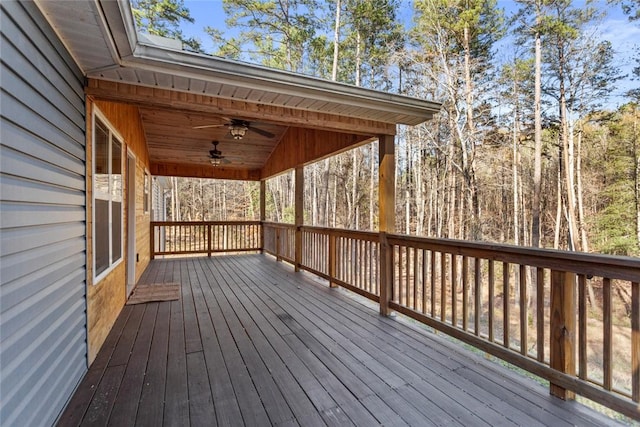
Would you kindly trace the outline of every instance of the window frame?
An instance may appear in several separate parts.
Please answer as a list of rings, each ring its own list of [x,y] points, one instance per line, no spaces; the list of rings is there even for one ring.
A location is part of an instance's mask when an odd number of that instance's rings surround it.
[[[151,201],[150,197],[151,191],[150,192],[151,184],[151,177],[150,172],[146,169],[144,169],[143,186],[144,186],[143,193],[143,214],[150,214],[150,207]]]
[[[125,237],[124,228],[124,188],[122,184],[120,187],[120,256],[117,260],[112,260],[114,251],[113,244],[113,199],[112,184],[113,180],[112,173],[112,166],[114,139],[120,146],[120,172],[121,180],[124,180],[124,163],[126,148],[124,140],[120,134],[101,111],[94,106],[91,123],[92,127],[91,139],[92,147],[92,164],[91,168],[92,178],[92,247],[92,267],[93,285],[97,285],[101,281],[107,276],[124,261],[124,241]],[[108,197],[109,252],[108,256],[109,262],[107,268],[96,276],[96,189],[96,119],[100,121],[101,125],[105,127],[108,133],[108,158],[107,162],[109,170],[108,173]],[[106,200],[103,198],[97,198],[100,200]]]

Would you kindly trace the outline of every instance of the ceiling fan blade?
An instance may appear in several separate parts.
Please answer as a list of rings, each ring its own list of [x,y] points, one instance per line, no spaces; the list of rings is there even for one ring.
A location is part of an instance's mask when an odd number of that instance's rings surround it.
[[[248,129],[254,132],[267,138],[272,138],[276,136],[272,133],[268,131],[258,128],[252,126],[248,126]]]
[[[216,124],[212,125],[208,125],[196,126],[192,127],[192,129],[203,129],[210,128],[221,127],[228,126],[225,124]]]

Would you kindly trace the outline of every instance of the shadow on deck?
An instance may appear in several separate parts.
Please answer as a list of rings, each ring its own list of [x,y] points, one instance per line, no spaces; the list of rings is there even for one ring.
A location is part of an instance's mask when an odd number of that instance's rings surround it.
[[[295,273],[288,265],[274,262],[266,254],[153,260],[140,283],[181,282],[182,298],[178,301],[125,306],[104,345],[62,417],[58,425],[208,425],[288,425],[314,426],[319,425],[463,425],[590,426],[616,423],[576,402],[565,402],[549,396],[548,389],[436,335],[382,316],[368,303],[362,303],[338,289],[331,289],[304,273]]]

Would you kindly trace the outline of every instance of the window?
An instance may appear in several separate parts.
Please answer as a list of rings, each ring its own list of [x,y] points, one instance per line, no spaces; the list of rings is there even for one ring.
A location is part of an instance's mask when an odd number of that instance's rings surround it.
[[[145,169],[144,174],[144,188],[143,203],[143,207],[144,213],[149,213],[149,208],[150,202],[149,204],[150,186],[151,181],[149,175],[149,174]]]
[[[93,241],[94,277],[98,279],[104,276],[122,259],[123,215],[122,208],[123,192],[122,165],[123,157],[122,153],[123,145],[121,141],[111,130],[101,118],[94,116],[93,198]]]

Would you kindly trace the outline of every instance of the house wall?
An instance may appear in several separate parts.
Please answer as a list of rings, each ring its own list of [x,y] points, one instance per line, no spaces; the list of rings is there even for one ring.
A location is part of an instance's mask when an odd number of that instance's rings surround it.
[[[85,154],[85,105],[83,87],[83,75],[33,2],[4,2],[0,3],[0,26],[2,57],[0,68],[0,264],[0,426],[50,425],[54,423],[87,369],[86,317]]]
[[[87,280],[88,358],[90,364],[94,360],[126,301],[126,274],[129,257],[127,241],[128,241],[127,206],[128,184],[125,179],[123,205],[125,210],[123,223],[125,240],[122,263],[118,264],[109,274],[94,284],[93,271],[93,242],[91,216],[92,202],[90,185],[88,189],[87,243],[89,256]],[[98,109],[118,134],[122,137],[125,148],[124,155],[126,159],[126,149],[132,150],[136,158],[135,184],[136,188],[136,252],[138,256],[136,263],[136,283],[150,262],[150,242],[149,238],[150,220],[150,212],[144,212],[143,202],[144,192],[144,171],[149,169],[149,158],[143,129],[137,107],[125,104],[89,99],[87,105],[87,117],[92,117],[94,108]],[[88,182],[92,183],[92,128],[87,126],[87,172]],[[125,162],[123,176],[127,176],[127,162]]]

